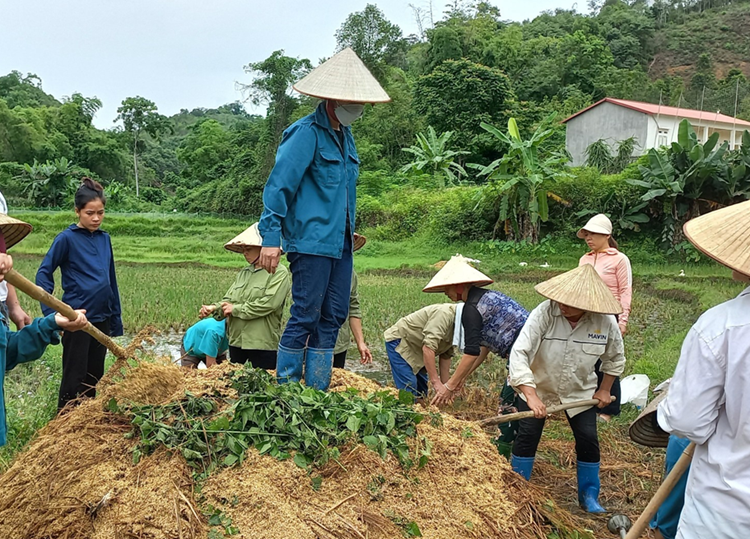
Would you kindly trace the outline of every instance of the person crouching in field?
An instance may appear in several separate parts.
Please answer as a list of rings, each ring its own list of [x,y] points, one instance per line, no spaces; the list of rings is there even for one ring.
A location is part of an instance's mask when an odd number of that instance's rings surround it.
[[[255,223],[224,246],[227,250],[243,254],[249,265],[241,270],[221,301],[212,305],[202,305],[199,317],[204,318],[212,315],[219,320],[227,319],[227,333],[229,344],[229,355],[231,363],[244,364],[249,360],[253,367],[271,370],[276,369],[278,344],[282,333],[282,319],[285,302],[291,287],[291,279],[289,271],[285,266],[279,265],[274,273],[270,273],[261,267],[258,262],[263,241]]]
[[[57,344],[59,340],[59,331],[64,330],[66,335],[81,329],[88,323],[84,310],[77,310],[78,315],[75,321],[71,321],[59,314],[51,314],[43,318],[37,318],[17,332],[10,332],[4,323],[0,323],[0,446],[5,445],[7,440],[6,412],[4,394],[4,385],[5,373],[21,363],[29,362],[38,359],[42,355],[49,344]],[[30,232],[32,226],[6,216],[0,223],[0,282],[4,281],[5,274],[12,269],[13,265],[12,257],[6,254],[6,248],[18,242]]]
[[[182,367],[197,368],[201,361],[209,368],[226,360],[229,343],[226,328],[227,320],[217,320],[212,317],[207,317],[188,328],[183,338],[180,361]]]
[[[384,333],[386,350],[396,388],[411,392],[419,399],[427,398],[428,382],[438,391],[449,377],[450,363],[454,353],[453,341],[456,312],[456,305],[446,303],[430,305],[402,318]],[[436,359],[440,360],[440,373],[436,367]]]
[[[484,361],[490,351],[504,358],[508,357],[511,349],[528,316],[528,312],[519,304],[509,297],[497,291],[485,289],[481,287],[491,284],[493,280],[470,265],[471,260],[458,255],[451,258],[422,291],[425,292],[444,292],[451,300],[464,303],[460,308],[455,327],[459,335],[457,339],[454,334],[454,342],[463,352],[460,362],[450,379],[440,387],[436,388],[436,395],[431,404],[441,405],[452,402],[455,393],[461,389],[467,377],[473,373]]]
[[[360,355],[360,361],[362,365],[372,363],[372,354],[365,341],[362,326],[362,317],[359,300],[358,289],[358,276],[353,269],[350,292],[348,316],[348,324],[344,324],[339,331],[336,343],[334,347],[333,364],[334,368],[345,368],[346,357],[350,345],[351,337],[353,336]],[[353,252],[355,252],[363,247],[367,241],[365,236],[355,233],[353,243]]]
[[[104,218],[106,202],[102,186],[89,178],[84,178],[75,195],[75,212],[79,221],[57,235],[39,268],[36,277],[36,284],[51,294],[55,288],[54,271],[60,267],[63,295],[62,300],[75,309],[85,309],[90,322],[106,335],[114,337],[123,335],[120,300],[110,235],[100,229]],[[87,333],[75,333],[65,332],[62,337],[63,355],[62,359],[63,369],[57,409],[62,409],[67,403],[80,397],[95,397],[96,385],[103,375],[107,348]],[[52,314],[53,310],[42,304],[41,308],[45,315]]]
[[[613,315],[621,312],[621,306],[591,265],[586,264],[537,285],[535,290],[547,299],[533,310],[514,345],[510,355],[510,383],[520,395],[518,411],[534,411],[534,417],[520,420],[518,433],[512,448],[511,465],[514,470],[528,480],[531,475],[537,449],[545,423],[547,403],[568,403],[589,399],[599,399],[601,408],[610,402],[610,389],[614,378],[622,373],[625,363],[622,336]],[[568,409],[567,417],[576,441],[578,492],[579,503],[587,512],[600,513],[607,511],[598,503],[599,484],[600,451],[597,433],[596,407]],[[598,390],[595,366],[600,357],[602,362],[603,381]]]
[[[666,396],[657,408],[658,426],[668,433],[686,438],[696,444],[686,489],[684,503],[677,531],[677,539],[693,539],[704,538],[725,539],[750,537],[750,368],[750,288],[746,288],[739,296],[712,308],[702,315],[689,331],[683,343],[680,358]],[[686,223],[684,229],[686,238],[702,252],[732,270],[735,280],[750,284],[750,200],[702,215]]]

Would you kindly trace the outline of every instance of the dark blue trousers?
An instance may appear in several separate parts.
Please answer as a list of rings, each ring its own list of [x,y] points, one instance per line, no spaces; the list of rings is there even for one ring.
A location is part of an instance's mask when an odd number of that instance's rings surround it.
[[[341,259],[291,252],[287,256],[292,274],[292,298],[291,315],[283,334],[280,343],[284,347],[297,350],[307,347],[325,350],[334,348],[339,329],[348,318],[351,282],[353,266],[351,235],[347,230]]]

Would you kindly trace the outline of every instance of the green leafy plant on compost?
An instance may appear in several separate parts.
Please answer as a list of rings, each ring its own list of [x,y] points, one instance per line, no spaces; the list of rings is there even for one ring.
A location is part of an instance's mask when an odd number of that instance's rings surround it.
[[[162,446],[179,451],[196,471],[199,478],[204,478],[219,466],[233,466],[242,462],[249,447],[253,445],[259,452],[282,460],[293,457],[295,464],[310,471],[331,461],[339,462],[340,448],[350,443],[362,443],[385,459],[389,451],[393,453],[404,468],[424,467],[430,454],[430,443],[417,437],[417,426],[424,417],[413,409],[413,396],[405,391],[396,396],[389,392],[379,392],[364,398],[351,388],[343,392],[324,392],[295,383],[279,385],[267,371],[245,368],[230,375],[239,398],[229,401],[220,396],[198,397],[188,394],[181,401],[157,406],[140,406],[125,410],[113,399],[109,404],[109,410],[132,414],[131,422],[136,427],[129,435],[140,437],[140,442],[134,449],[133,457],[135,462]],[[412,450],[407,442],[408,438],[417,438]],[[222,401],[229,406],[225,409],[218,405]]]

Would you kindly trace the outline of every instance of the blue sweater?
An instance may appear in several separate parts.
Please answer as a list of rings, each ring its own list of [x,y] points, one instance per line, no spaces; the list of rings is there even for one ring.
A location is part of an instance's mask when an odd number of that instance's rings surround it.
[[[284,132],[276,157],[276,161],[263,192],[264,210],[258,224],[264,247],[283,247],[285,252],[295,252],[337,258],[342,257],[347,221],[351,232],[355,230],[356,182],[359,175],[359,160],[350,127],[342,127],[339,135],[333,130],[323,101],[315,112],[297,121]]]
[[[208,356],[215,358],[228,350],[229,346],[229,342],[226,333],[226,320],[219,321],[211,317],[208,317],[196,323],[187,330],[183,339],[183,346],[188,355],[204,360]]]
[[[17,332],[11,332],[0,322],[0,446],[6,445],[7,437],[6,415],[4,395],[4,384],[5,372],[10,370],[18,364],[36,360],[43,354],[48,344],[57,344],[59,340],[59,332],[60,328],[54,320],[54,314],[43,318],[37,318],[28,326]]]
[[[36,277],[36,284],[51,294],[54,289],[54,271],[59,267],[61,271],[63,295],[62,300],[75,309],[85,309],[88,320],[93,323],[106,321],[110,323],[110,336],[119,336],[123,334],[120,299],[117,285],[111,241],[109,235],[99,229],[93,233],[76,225],[72,225],[57,236],[39,268]],[[52,314],[53,310],[42,304],[42,310],[45,315]]]

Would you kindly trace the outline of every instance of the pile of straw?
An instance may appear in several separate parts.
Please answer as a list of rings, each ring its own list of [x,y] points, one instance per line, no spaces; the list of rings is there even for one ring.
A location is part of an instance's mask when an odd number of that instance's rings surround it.
[[[340,463],[331,462],[311,475],[323,478],[316,490],[309,474],[289,460],[280,462],[251,448],[241,466],[219,469],[197,489],[192,472],[180,454],[161,449],[133,465],[132,451],[138,441],[125,436],[132,430],[126,414],[106,411],[108,401],[160,404],[178,399],[187,391],[195,395],[233,395],[226,374],[236,366],[226,364],[204,371],[188,371],[171,365],[142,363],[102,390],[96,400],[89,400],[52,421],[0,479],[0,537],[22,537],[26,539],[168,539],[207,538],[212,529],[205,514],[210,505],[224,513],[239,530],[238,538],[340,538],[399,538],[407,527],[416,525],[425,538],[477,537],[528,539],[547,536],[553,529],[550,518],[560,527],[575,528],[576,522],[566,511],[557,510],[542,492],[517,477],[477,424],[442,415],[442,425],[433,425],[427,417],[418,427],[419,435],[411,447],[417,455],[429,440],[431,456],[423,469],[404,470],[392,455],[384,460],[361,444],[343,448]],[[350,372],[335,370],[332,388],[356,387],[366,393],[379,389],[375,383]]]

